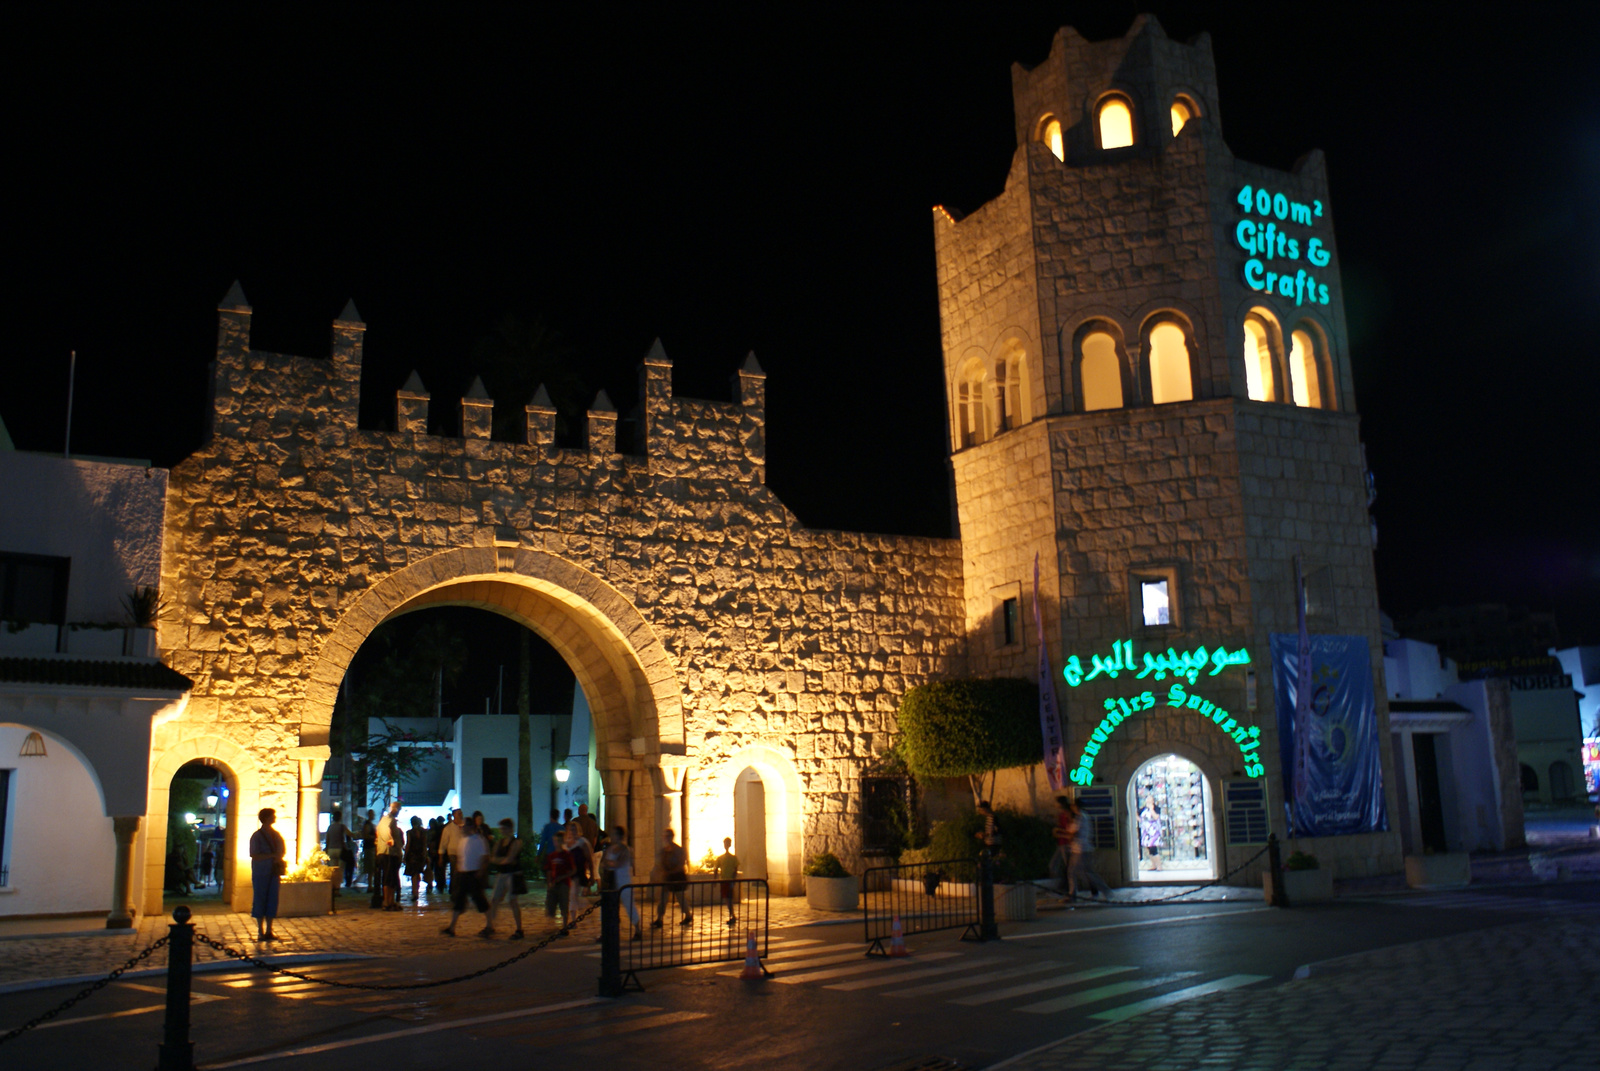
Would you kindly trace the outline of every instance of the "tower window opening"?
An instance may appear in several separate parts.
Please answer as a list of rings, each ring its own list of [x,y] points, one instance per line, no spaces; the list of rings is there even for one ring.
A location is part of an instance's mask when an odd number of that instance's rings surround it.
[[[1082,389],[1082,410],[1087,411],[1120,408],[1124,405],[1121,372],[1114,339],[1108,332],[1096,331],[1085,336],[1081,344],[1080,377]]]
[[[1193,399],[1193,384],[1188,346],[1183,329],[1173,322],[1161,322],[1152,329],[1149,336],[1151,401],[1155,404],[1186,401]]]
[[[1132,146],[1134,142],[1133,120],[1131,108],[1124,98],[1114,96],[1108,98],[1100,105],[1097,116],[1102,149],[1112,149]]]
[[[984,378],[981,366],[974,364],[963,374],[957,393],[958,441],[962,448],[978,445],[988,439],[988,425]]]
[[[1168,579],[1155,579],[1141,581],[1141,606],[1143,625],[1148,626],[1165,626],[1171,624],[1171,610]]]
[[[996,403],[996,428],[998,433],[1010,430],[1015,426],[1015,388],[1012,379],[1008,377],[1008,370],[1014,379],[1015,370],[1004,357],[997,362],[995,387]]]
[[[1062,126],[1058,119],[1050,118],[1044,125],[1041,132],[1040,140],[1047,145],[1054,156],[1060,161],[1064,161],[1064,142]]]
[[[1309,331],[1298,329],[1292,333],[1292,342],[1289,360],[1293,401],[1296,406],[1319,408],[1323,407],[1318,371],[1318,362],[1314,344]]]
[[[1192,104],[1183,97],[1174,98],[1170,111],[1173,137],[1176,137],[1187,123],[1195,117],[1197,113]]]
[[[1244,322],[1244,355],[1248,398],[1254,401],[1273,401],[1273,366],[1271,345],[1265,324],[1253,315]]]

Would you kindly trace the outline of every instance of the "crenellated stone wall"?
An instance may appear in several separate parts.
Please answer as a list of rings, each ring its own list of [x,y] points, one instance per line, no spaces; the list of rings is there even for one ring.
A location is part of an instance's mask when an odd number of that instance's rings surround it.
[[[800,789],[792,823],[798,854],[829,850],[852,862],[859,852],[860,769],[889,746],[899,697],[909,687],[960,668],[964,654],[961,558],[956,541],[808,530],[764,484],[764,375],[752,357],[736,375],[733,403],[674,398],[665,353],[653,348],[642,374],[645,455],[615,453],[615,414],[604,404],[589,413],[590,451],[555,447],[552,409],[530,405],[525,443],[426,435],[427,390],[414,378],[397,399],[397,432],[361,429],[355,420],[362,326],[351,307],[334,327],[334,355],[325,361],[251,350],[248,305],[232,294],[222,309],[211,440],[171,471],[162,588],[175,607],[159,637],[170,664],[196,682],[184,717],[158,729],[157,751],[194,739],[227,738],[249,759],[259,798],[236,802],[246,820],[259,805],[294,815],[312,763],[324,756],[333,701],[349,657],[382,618],[420,600],[489,605],[543,632],[572,661],[593,707],[601,777],[628,772],[638,849],[649,852],[655,831],[687,820],[691,851],[700,854],[730,821],[709,805],[739,755],[753,747],[781,756]],[[526,595],[485,596],[484,585]],[[648,825],[638,808],[661,812]]]

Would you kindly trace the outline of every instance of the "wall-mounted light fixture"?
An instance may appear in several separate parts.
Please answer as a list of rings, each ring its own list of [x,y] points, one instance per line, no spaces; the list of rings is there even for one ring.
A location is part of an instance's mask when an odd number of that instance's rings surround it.
[[[570,776],[570,772],[564,760],[555,767],[554,774],[556,781],[560,783],[566,783]]]
[[[31,731],[26,736],[19,752],[19,757],[47,757],[45,742],[41,734],[36,731]]]

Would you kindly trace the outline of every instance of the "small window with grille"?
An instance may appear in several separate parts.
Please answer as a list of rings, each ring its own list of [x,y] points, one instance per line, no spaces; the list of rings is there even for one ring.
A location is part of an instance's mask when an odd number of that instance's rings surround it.
[[[1077,789],[1076,797],[1081,813],[1089,821],[1092,847],[1099,849],[1113,849],[1117,847],[1116,795],[1111,786],[1090,786]]]
[[[1225,814],[1227,842],[1230,846],[1262,844],[1266,843],[1270,830],[1265,780],[1233,780],[1225,783]]]

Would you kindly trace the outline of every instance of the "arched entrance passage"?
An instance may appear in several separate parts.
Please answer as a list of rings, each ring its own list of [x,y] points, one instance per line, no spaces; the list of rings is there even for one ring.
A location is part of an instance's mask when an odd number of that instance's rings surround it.
[[[660,765],[662,755],[682,755],[685,750],[680,686],[675,665],[650,626],[627,598],[589,570],[546,552],[497,546],[454,550],[435,555],[384,578],[344,612],[314,664],[302,712],[302,745],[326,744],[337,690],[356,651],[378,625],[394,616],[438,606],[467,606],[499,613],[528,628],[554,647],[571,667],[590,705],[595,764],[602,772],[641,770]],[[634,847],[643,858],[654,857],[656,821],[645,818],[656,810],[655,777],[631,777],[634,806]]]
[[[248,835],[255,827],[255,817],[261,806],[261,784],[259,770],[252,754],[226,738],[213,734],[198,734],[152,749],[149,797],[145,821],[143,912],[148,915],[162,915],[172,783],[182,768],[191,763],[202,763],[214,769],[228,790],[224,814],[227,821],[219,860],[222,900],[237,910],[248,909],[251,893]],[[241,815],[250,823],[243,838],[238,835]]]
[[[733,837],[745,877],[767,877],[772,896],[798,895],[801,891],[803,817],[801,783],[794,762],[786,752],[765,745],[753,745],[742,749],[718,765],[704,782],[698,783],[692,795],[691,831],[694,839],[692,853],[697,860],[708,850],[720,854],[724,837]]]
[[[1213,793],[1210,780],[1199,765],[1171,751],[1153,756],[1139,765],[1128,781],[1126,806],[1130,821],[1131,875],[1135,881],[1166,881],[1209,880],[1217,876],[1218,850]]]

